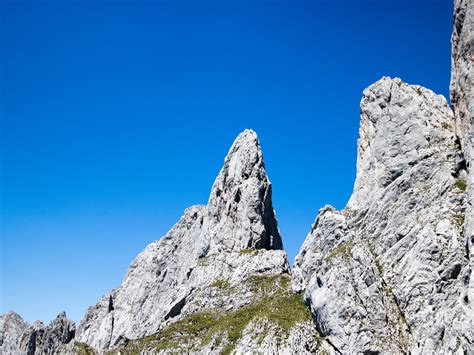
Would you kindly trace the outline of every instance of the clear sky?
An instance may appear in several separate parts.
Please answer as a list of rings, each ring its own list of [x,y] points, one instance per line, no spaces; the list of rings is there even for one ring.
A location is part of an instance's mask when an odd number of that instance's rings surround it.
[[[363,89],[384,75],[401,77],[405,82],[421,84],[447,97],[450,71],[450,37],[452,26],[452,0],[325,1],[321,0],[149,1],[42,1],[0,0],[1,117],[1,312],[13,309],[30,322],[40,318],[48,322],[64,309],[75,322],[107,291],[119,285],[131,261],[148,243],[163,236],[190,205],[206,203],[213,182],[236,135],[245,128],[253,128],[259,136],[274,194],[273,198],[285,247],[292,261],[318,212],[326,203],[342,209],[350,196],[354,182],[359,115],[359,103]]]

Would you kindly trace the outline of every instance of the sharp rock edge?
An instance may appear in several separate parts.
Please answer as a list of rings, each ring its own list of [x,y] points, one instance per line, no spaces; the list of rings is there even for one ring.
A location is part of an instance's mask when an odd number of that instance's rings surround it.
[[[47,325],[40,321],[36,322],[31,326],[18,315],[14,312],[9,312],[0,316],[0,354],[51,354],[60,353],[66,351],[68,344],[72,343],[75,336],[76,328],[75,323],[67,318],[65,312],[60,313],[56,318]]]
[[[139,351],[145,351],[155,341],[150,337],[150,344],[138,344],[132,340],[152,336],[169,327],[174,327],[198,316],[220,316],[236,312],[249,304],[257,304],[264,301],[265,297],[255,283],[259,276],[275,282],[274,288],[267,289],[270,293],[284,288],[284,279],[290,277],[289,265],[284,251],[272,204],[271,184],[266,174],[260,144],[254,131],[246,130],[239,135],[230,149],[223,166],[213,185],[207,206],[194,206],[187,209],[178,223],[160,240],[152,243],[133,261],[121,286],[107,294],[95,305],[89,309],[78,330],[77,341],[98,350],[136,347],[141,346]],[[230,346],[249,350],[256,349],[268,341],[268,348],[278,352],[280,348],[291,347],[296,351],[313,348],[315,332],[312,328],[310,315],[306,323],[295,326],[287,336],[308,339],[295,346],[284,342],[280,345],[269,337],[263,337],[257,346],[251,324],[242,335],[242,341],[238,343],[223,339],[208,340],[199,348],[185,342],[194,343],[202,340],[181,337],[179,344],[183,351]],[[224,337],[216,330],[215,337]],[[274,329],[275,335],[280,330]]]
[[[0,316],[0,353],[70,353],[121,352],[280,353],[474,353],[473,292],[472,270],[474,244],[473,223],[473,60],[474,1],[455,0],[450,93],[453,112],[444,98],[422,87],[385,77],[365,90],[361,102],[361,117],[358,145],[357,174],[353,193],[345,209],[340,212],[328,205],[321,209],[295,261],[292,275],[283,247],[272,203],[271,184],[266,174],[259,142],[254,131],[246,130],[237,137],[212,188],[207,205],[190,207],[172,229],[161,239],[148,245],[131,264],[122,285],[106,294],[88,310],[77,331],[63,313],[48,325],[38,322],[30,326],[13,311]],[[297,294],[304,296],[304,305]]]

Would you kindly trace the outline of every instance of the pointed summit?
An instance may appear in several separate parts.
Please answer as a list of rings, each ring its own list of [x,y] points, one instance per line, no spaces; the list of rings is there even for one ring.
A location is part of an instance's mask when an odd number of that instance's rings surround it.
[[[0,354],[13,354],[18,351],[18,347],[19,339],[21,335],[29,326],[27,322],[23,320],[21,316],[14,312],[11,311],[4,314],[0,315]]]
[[[358,145],[357,174],[353,193],[348,205],[352,209],[362,208],[370,201],[378,201],[388,186],[402,175],[406,176],[414,169],[419,169],[419,163],[434,160],[439,162],[445,160],[441,155],[443,145],[455,146],[453,127],[454,120],[452,112],[445,98],[421,86],[407,84],[398,78],[382,77],[381,79],[364,90],[360,105],[361,112]]]
[[[171,322],[175,322],[197,312],[219,309],[222,313],[238,309],[248,302],[249,297],[258,297],[248,280],[253,276],[269,276],[288,277],[290,268],[285,254],[272,205],[272,196],[271,184],[266,173],[259,141],[255,132],[246,129],[236,138],[225,159],[224,164],[213,185],[207,205],[188,208],[180,220],[163,238],[148,245],[131,264],[121,286],[107,294],[95,305],[90,307],[78,330],[77,340],[100,350],[120,347],[129,340],[137,339],[154,334]],[[233,287],[233,296],[231,302],[225,291],[215,285],[228,285]]]
[[[238,135],[224,161],[224,165],[214,183],[208,203],[208,217],[212,223],[216,223],[221,227],[212,231],[216,232],[211,239],[211,245],[218,245],[220,250],[223,247],[228,250],[257,249],[282,249],[282,242],[272,204],[272,188],[271,183],[267,176],[259,141],[256,134],[253,130],[246,129]]]

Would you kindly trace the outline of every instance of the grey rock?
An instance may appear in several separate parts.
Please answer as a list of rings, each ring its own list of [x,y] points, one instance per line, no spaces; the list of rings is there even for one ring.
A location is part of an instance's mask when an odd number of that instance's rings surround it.
[[[65,312],[62,312],[51,322],[47,325],[40,321],[37,321],[23,332],[19,339],[18,352],[22,354],[54,354],[61,353],[60,349],[69,343],[74,339],[76,329],[75,324],[73,321],[67,319]]]
[[[451,102],[456,119],[456,133],[460,138],[463,149],[467,154],[472,147],[473,127],[473,123],[474,67],[474,2],[471,0],[454,0],[454,23],[451,41],[452,45],[451,64],[452,62],[450,89]]]
[[[470,0],[454,0],[454,27],[452,37],[452,63],[450,93],[453,109],[456,121],[456,132],[460,140],[468,172],[467,185],[467,208],[464,233],[465,237],[465,242],[469,251],[470,267],[471,272],[474,268],[474,1]],[[474,296],[474,282],[471,276],[470,283],[470,294]]]
[[[354,353],[474,354],[474,282],[472,276],[474,253],[474,175],[472,171],[474,155],[473,76],[474,0],[455,0],[452,42],[451,109],[444,98],[423,87],[384,77],[364,91],[361,103],[361,117],[358,144],[357,174],[352,196],[342,212],[328,205],[321,209],[297,257],[291,272],[283,247],[272,203],[272,187],[266,173],[259,142],[254,131],[244,130],[234,142],[213,185],[207,205],[189,207],[175,225],[163,238],[148,245],[131,264],[122,284],[105,295],[87,311],[75,337],[75,325],[62,314],[48,326],[38,321],[31,327],[13,312],[0,316],[0,352],[34,354],[111,352],[116,353],[259,353],[263,354]]]
[[[282,244],[271,200],[271,184],[266,174],[260,145],[255,133],[246,129],[237,138],[224,161],[224,165],[213,185],[207,206],[194,206],[187,209],[178,223],[161,239],[148,245],[132,263],[122,284],[107,294],[95,305],[89,309],[78,330],[77,340],[99,350],[118,348],[131,344],[133,340],[150,336],[180,321],[184,322],[190,315],[201,312],[216,311],[219,315],[234,312],[251,303],[260,302],[268,295],[262,294],[252,281],[256,277],[289,276],[290,268]],[[298,346],[304,349],[305,341]],[[187,346],[183,339],[180,346]]]
[[[346,208],[340,212],[328,206],[321,210],[295,261],[294,270],[294,289],[305,290],[305,297],[315,317],[317,330],[340,352],[349,353],[366,351],[428,353],[450,353],[472,350],[473,315],[468,286],[470,271],[463,234],[466,205],[465,179],[467,173],[459,163],[463,155],[456,138],[453,113],[444,98],[420,86],[406,84],[400,80],[385,77],[365,90],[361,103],[361,119],[358,144],[357,175],[353,193]]]
[[[0,354],[12,354],[18,351],[19,339],[23,333],[30,325],[20,317],[17,313],[13,312],[9,312],[4,314],[0,315]]]

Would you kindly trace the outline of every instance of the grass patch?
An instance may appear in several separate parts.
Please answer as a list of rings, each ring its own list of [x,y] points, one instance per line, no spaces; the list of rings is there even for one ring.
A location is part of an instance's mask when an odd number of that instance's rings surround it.
[[[218,279],[216,280],[209,286],[221,289],[229,289],[230,287],[230,285],[228,281],[223,279]]]
[[[455,222],[459,227],[463,227],[464,226],[465,218],[464,214],[458,214],[460,213],[452,215]]]
[[[248,281],[251,285],[251,290],[255,293],[259,293],[266,296],[267,295],[274,292],[278,293],[287,292],[290,286],[290,280],[289,276],[285,275],[252,275]]]
[[[384,269],[382,264],[380,261],[379,255],[377,253],[373,245],[369,242],[368,245],[368,249],[371,254],[373,257],[375,265],[380,276],[383,276],[384,272]]]
[[[352,218],[356,218],[358,214],[358,212],[357,210],[346,207],[343,211],[343,213],[347,216],[345,217]]]
[[[349,241],[339,245],[339,246],[334,249],[326,256],[325,260],[328,262],[332,260],[334,258],[340,256],[346,259],[351,258],[352,256],[353,241]]]
[[[156,351],[171,349],[179,353],[195,350],[201,346],[205,346],[213,342],[215,345],[225,343],[222,354],[229,354],[234,350],[238,341],[243,335],[243,331],[252,321],[257,322],[267,320],[278,327],[287,338],[290,329],[300,322],[311,321],[311,313],[304,303],[301,295],[293,294],[288,287],[290,281],[288,276],[277,275],[275,276],[254,276],[249,279],[253,288],[257,288],[261,294],[267,295],[260,300],[231,312],[225,313],[221,310],[212,310],[194,313],[170,325],[156,334],[142,339],[129,342],[124,349],[126,353],[133,353],[143,351]],[[271,289],[273,293],[268,294]]]
[[[442,128],[448,130],[452,130],[453,128],[449,123],[445,122],[441,123]]]
[[[244,255],[254,255],[258,254],[258,250],[254,249],[243,249],[239,251],[239,254]]]
[[[464,192],[466,191],[467,187],[467,183],[465,179],[459,178],[455,180],[454,186],[460,190]]]
[[[81,342],[77,342],[77,340],[74,344],[73,351],[74,354],[83,355],[96,355],[97,353],[93,348],[86,344]]]

